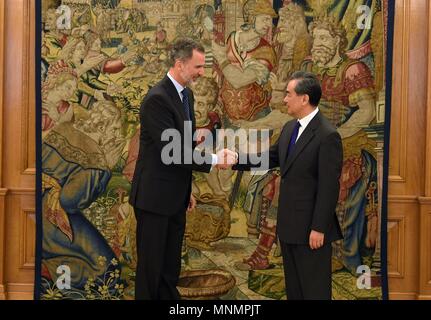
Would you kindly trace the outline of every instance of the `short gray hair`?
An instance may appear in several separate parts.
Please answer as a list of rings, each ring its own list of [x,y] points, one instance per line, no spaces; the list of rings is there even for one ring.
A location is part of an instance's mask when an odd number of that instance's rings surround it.
[[[172,45],[169,52],[168,66],[172,68],[175,64],[176,60],[180,60],[185,61],[191,58],[193,54],[193,50],[196,50],[202,53],[206,53],[204,47],[198,42],[192,39],[188,38],[178,38]]]

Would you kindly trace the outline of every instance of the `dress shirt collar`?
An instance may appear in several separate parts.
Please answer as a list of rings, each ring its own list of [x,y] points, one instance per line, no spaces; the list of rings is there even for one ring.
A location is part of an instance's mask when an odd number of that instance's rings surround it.
[[[298,122],[299,120],[301,127],[300,127],[303,131],[319,111],[319,109],[317,106],[316,109],[308,115],[301,119],[298,119]]]
[[[168,71],[167,75],[170,80],[171,80],[175,87],[180,97],[181,101],[182,101],[183,98],[182,91],[186,88],[184,87],[175,80],[169,72]]]

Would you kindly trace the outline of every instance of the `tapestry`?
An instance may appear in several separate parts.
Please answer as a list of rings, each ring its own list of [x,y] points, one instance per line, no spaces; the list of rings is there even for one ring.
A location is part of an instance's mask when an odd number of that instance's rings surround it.
[[[323,93],[319,109],[337,128],[342,138],[344,158],[336,212],[345,238],[333,243],[332,276],[333,299],[387,299],[386,258],[386,176],[389,128],[393,3],[386,0],[51,0],[40,0],[37,5],[37,56],[38,166],[36,299],[133,299],[136,262],[136,220],[128,199],[138,153],[140,132],[139,107],[148,90],[166,75],[169,46],[178,37],[191,37],[205,46],[205,75],[193,83],[197,128],[204,132],[226,129],[270,129],[270,142],[276,141],[284,124],[291,119],[283,102],[289,77],[294,71],[303,70],[315,73],[321,82]],[[184,299],[286,299],[282,260],[276,232],[278,195],[280,172],[276,168],[261,174],[214,169],[208,174],[194,172],[193,191],[198,206],[188,214],[182,249],[182,269],[178,289]]]

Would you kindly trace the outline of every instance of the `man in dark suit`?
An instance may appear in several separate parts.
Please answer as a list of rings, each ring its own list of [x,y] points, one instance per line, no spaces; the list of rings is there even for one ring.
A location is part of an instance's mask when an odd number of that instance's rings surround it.
[[[179,299],[180,295],[176,287],[179,277],[181,265],[181,250],[186,221],[185,212],[194,208],[196,202],[191,194],[192,178],[192,170],[209,172],[214,164],[219,168],[226,168],[228,163],[233,163],[235,155],[232,151],[223,150],[216,154],[207,153],[196,150],[196,142],[191,140],[195,130],[194,101],[192,91],[186,87],[204,74],[205,52],[201,45],[190,39],[179,39],[172,46],[169,57],[171,66],[167,75],[158,84],[151,88],[142,103],[140,111],[141,128],[139,153],[133,179],[129,202],[134,208],[137,221],[137,254],[138,258],[135,285],[135,299]]]
[[[343,159],[341,138],[335,127],[323,116],[318,107],[321,95],[321,85],[314,74],[306,72],[295,72],[289,80],[285,100],[288,114],[295,118],[284,125],[278,141],[267,152],[269,168],[280,167],[281,177],[277,218],[277,232],[281,245],[283,259],[287,299],[331,299],[331,261],[332,249],[331,242],[342,238],[341,229],[335,211],[339,190],[339,181]],[[239,154],[239,163],[232,169],[247,170],[255,166],[250,162],[251,156],[246,154]]]

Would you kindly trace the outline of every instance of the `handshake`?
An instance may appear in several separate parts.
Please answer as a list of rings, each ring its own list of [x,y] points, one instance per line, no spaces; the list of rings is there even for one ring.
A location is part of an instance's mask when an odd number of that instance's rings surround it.
[[[223,149],[219,151],[218,151],[216,155],[217,157],[217,162],[215,166],[216,168],[221,169],[227,169],[238,163],[238,154],[235,152],[228,149]]]

